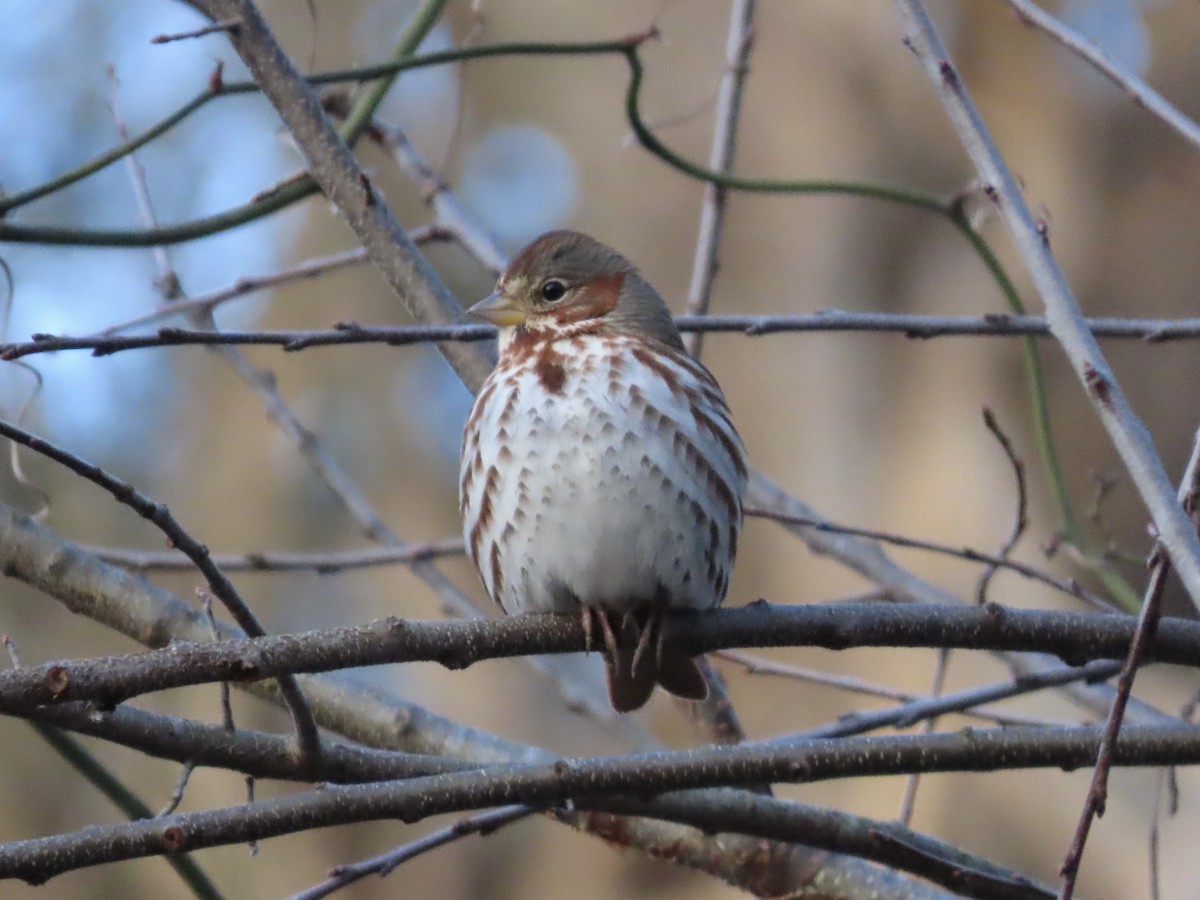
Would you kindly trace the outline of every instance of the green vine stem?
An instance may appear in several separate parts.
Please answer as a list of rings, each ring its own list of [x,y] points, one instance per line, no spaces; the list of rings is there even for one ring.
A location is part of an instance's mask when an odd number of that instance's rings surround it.
[[[154,813],[145,803],[78,742],[56,727],[30,721],[34,730],[79,773],[95,787],[132,821],[154,819]],[[168,862],[196,897],[202,900],[222,900],[222,895],[189,853],[165,854],[163,858]]]

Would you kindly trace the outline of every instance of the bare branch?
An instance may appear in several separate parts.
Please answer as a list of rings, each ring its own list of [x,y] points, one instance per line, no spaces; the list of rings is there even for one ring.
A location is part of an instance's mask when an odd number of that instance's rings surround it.
[[[265,630],[226,575],[214,564],[205,546],[191,536],[178,522],[165,506],[154,502],[140,493],[129,484],[108,474],[99,468],[5,421],[0,420],[0,434],[54,460],[107,491],[119,502],[129,507],[161,530],[175,547],[187,555],[204,576],[211,590],[220,600],[246,634],[254,636],[265,636]],[[276,679],[295,726],[299,751],[304,759],[314,763],[320,754],[320,736],[311,710],[293,676],[282,674]]]
[[[318,276],[366,261],[366,252],[361,248],[354,248],[347,251],[311,260],[272,275],[242,277],[232,286],[203,295],[175,300],[136,317],[108,326],[99,332],[97,336],[111,336],[138,326],[150,324],[178,316],[195,313],[212,313],[215,308],[229,301],[296,280]]]
[[[920,773],[913,773],[907,777],[899,813],[897,817],[900,822],[907,826],[911,825],[916,800],[916,796],[920,783]],[[930,693],[931,698],[935,700],[940,698],[943,692],[949,663],[950,651],[946,648],[940,648],[937,653]],[[922,730],[924,734],[933,734],[939,718],[933,714],[924,720]]]
[[[1195,147],[1200,149],[1200,129],[1195,121],[1183,114],[1141,79],[1116,64],[1094,43],[1076,32],[1029,0],[1004,0],[1014,11],[1021,23],[1035,27],[1062,45],[1103,75],[1131,98],[1135,105],[1147,110]]]
[[[377,126],[383,143],[389,148],[398,167],[418,188],[424,201],[433,211],[437,225],[455,235],[459,241],[493,277],[498,277],[508,260],[495,235],[466,213],[446,183],[420,155],[400,129]]]
[[[736,650],[715,650],[713,656],[733,662],[743,667],[747,674],[772,676],[793,679],[855,693],[894,700],[909,704],[919,704],[934,699],[848,676],[844,676],[782,663]],[[1003,684],[1001,690],[1016,689],[1016,693],[1004,693],[996,697],[988,695],[986,699],[979,699],[979,693],[968,697],[959,694],[966,702],[958,708],[942,710],[940,704],[945,698],[937,698],[938,715],[951,711],[999,724],[1022,725],[1052,724],[1025,717],[1012,715],[976,705],[996,699],[1003,699],[1030,690],[1039,690],[1050,685],[1032,677]],[[1113,668],[1112,675],[1118,670],[1115,663],[1104,663]],[[905,714],[904,725],[912,724]],[[888,713],[898,713],[900,708],[894,708]],[[854,719],[857,714],[851,713],[848,718]]]
[[[837,737],[860,734],[886,727],[905,728],[924,720],[949,713],[964,712],[985,703],[993,702],[1079,681],[1096,682],[1105,680],[1118,672],[1121,665],[1115,661],[1097,660],[1076,668],[1062,667],[1018,678],[1012,681],[972,688],[938,697],[919,698],[889,709],[866,712],[856,711],[828,724],[771,740],[777,742],[816,737]]]
[[[77,337],[35,333],[28,341],[0,344],[0,359],[13,360],[34,354],[83,349],[102,355],[153,347],[199,345],[275,345],[289,352],[324,346],[368,344],[399,346],[432,342],[474,342],[494,340],[496,332],[492,326],[472,323],[440,325],[368,326],[351,322],[338,324],[331,330],[275,331],[216,331],[165,327],[149,334],[118,336],[113,332],[160,319],[195,306],[208,306],[216,298],[238,296],[238,287],[158,309],[139,319],[119,323],[97,334]],[[898,333],[913,339],[961,336],[999,337],[1050,336],[1046,319],[1033,316],[937,316],[828,310],[803,315],[714,315],[677,317],[676,322],[682,332],[717,332],[754,336],[818,332],[861,332]],[[1097,318],[1085,320],[1096,336],[1117,339],[1132,339],[1154,342],[1200,339],[1200,319]],[[475,244],[463,244],[475,254]],[[290,278],[290,273],[280,273],[280,278]]]
[[[240,25],[240,19],[231,19],[212,23],[186,32],[167,34],[161,34],[150,39],[151,44],[162,44],[201,37],[216,33],[233,30]],[[129,139],[123,135],[124,140]]]
[[[327,880],[309,889],[293,895],[289,900],[318,900],[370,875],[386,876],[400,865],[418,856],[473,834],[486,835],[536,813],[534,809],[520,805],[504,807],[466,817],[414,841],[359,863],[338,866],[332,870]]]
[[[532,614],[484,620],[422,621],[391,618],[369,624],[201,644],[177,644],[144,653],[55,662],[0,673],[0,711],[20,714],[42,704],[84,699],[108,706],[147,692],[218,681],[253,681],[289,673],[330,671],[350,667],[430,660],[455,670],[482,660],[545,653],[583,652],[587,637],[577,615]],[[1136,629],[1136,619],[1123,615],[1011,609],[989,604],[979,607],[880,603],[778,606],[759,601],[751,606],[672,616],[666,639],[692,654],[730,647],[810,646],[834,649],[869,646],[980,649],[1052,653],[1069,660],[1117,659],[1125,656]],[[1163,621],[1145,660],[1200,667],[1200,623],[1170,618]]]
[[[399,547],[385,546],[348,551],[310,552],[253,551],[241,554],[211,554],[213,562],[226,572],[243,571],[253,572],[312,571],[322,575],[333,574],[352,569],[403,564],[463,554],[463,541],[460,536],[425,542],[409,543]],[[84,550],[103,560],[134,571],[178,571],[191,569],[194,563],[179,551],[155,551],[105,547],[85,547]]]
[[[228,37],[291,133],[314,179],[366,249],[369,257],[415,319],[426,324],[450,324],[461,312],[461,307],[396,219],[387,204],[358,165],[345,141],[339,136],[311,89],[276,42],[257,9],[247,0],[204,0],[203,5],[214,19],[242,18],[242,25]],[[468,385],[476,390],[491,367],[488,357],[453,344],[441,344],[443,354]],[[442,2],[427,2],[416,12],[420,22],[432,22],[440,11]]]
[[[787,524],[795,525],[820,531],[868,539],[897,546],[916,549],[956,557],[970,562],[985,563],[990,567],[1008,569],[1034,581],[1040,582],[1101,609],[1112,609],[1110,604],[1072,580],[1058,578],[1033,566],[1002,556],[987,554],[969,547],[953,547],[935,542],[877,530],[841,525],[816,517],[795,516],[769,509],[746,508],[746,515],[760,517]]]
[[[979,174],[995,195],[1000,214],[1005,221],[1043,299],[1052,333],[1063,347],[1089,399],[1111,439],[1154,522],[1157,532],[1194,604],[1200,607],[1200,541],[1192,524],[1175,499],[1173,488],[1147,430],[1130,406],[1086,322],[1064,276],[1052,254],[1044,228],[1040,228],[1025,203],[1020,190],[965,89],[920,0],[895,0],[905,39],[929,77]]]
[[[1000,427],[991,410],[985,408],[983,414],[985,425],[999,443],[1012,470],[1016,493],[1016,506],[1013,526],[998,554],[999,558],[1006,559],[1019,541],[1027,526],[1028,518],[1028,502],[1024,466],[1008,437]],[[988,588],[993,577],[1000,567],[997,563],[990,563],[978,580],[975,594],[976,602],[981,603],[986,602]]]
[[[863,775],[1079,766],[1093,757],[1101,737],[1098,727],[1053,729],[998,729],[945,734],[807,741],[789,746],[742,745],[616,757],[561,759],[553,763],[467,771],[410,780],[342,786],[241,806],[111,826],[95,826],[78,833],[19,841],[0,846],[0,875],[39,883],[63,871],[123,859],[266,838],[305,829],[383,818],[417,821],[431,815],[517,803],[546,807],[573,801],[582,808],[605,810],[608,796],[653,795],[694,788],[767,782],[802,783]],[[1128,728],[1115,747],[1116,764],[1142,766],[1200,761],[1200,727],[1177,725]],[[707,827],[779,839],[825,843],[810,814],[804,816],[805,832],[779,817],[743,816],[736,822],[708,816]],[[668,796],[644,804],[616,801],[617,809],[670,817],[659,805],[673,800]],[[1025,896],[1048,896],[1043,889],[1008,875],[1006,886],[1027,885]],[[769,797],[746,798],[738,802],[785,810]],[[994,865],[978,860],[971,871],[1000,874]],[[792,803],[786,809],[799,812],[804,808]],[[833,837],[839,849],[849,842]],[[990,891],[971,896],[1000,896]]]
[[[1095,763],[1093,775],[1078,825],[1060,872],[1064,878],[1060,899],[1068,900],[1072,897],[1081,859],[1093,819],[1104,814],[1107,796],[1107,784],[1113,749],[1120,733],[1125,712],[1137,671],[1154,639],[1160,621],[1162,594],[1172,567],[1171,559],[1161,546],[1157,546],[1150,559],[1151,571],[1134,636],[1118,680],[1116,696],[1109,714]],[[1178,490],[1179,505],[1194,519],[1197,514],[1197,499],[1200,494],[1200,429],[1194,435],[1192,451]]]
[[[717,101],[709,160],[709,169],[727,174],[732,170],[743,91],[749,68],[749,59],[754,43],[753,22],[756,0],[732,0],[726,50],[726,61]],[[728,188],[710,182],[705,184],[694,262],[685,308],[688,313],[704,315],[708,311],[712,289],[719,267],[718,252],[724,221]],[[698,358],[702,348],[702,332],[691,332],[685,340],[687,350]]]

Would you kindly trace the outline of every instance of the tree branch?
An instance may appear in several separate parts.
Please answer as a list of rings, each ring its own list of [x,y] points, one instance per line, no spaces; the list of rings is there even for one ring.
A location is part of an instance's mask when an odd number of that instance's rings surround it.
[[[1200,544],[1194,527],[1175,499],[1175,491],[1156,452],[1152,438],[1127,401],[1086,322],[1064,276],[1052,254],[1046,232],[1036,224],[1015,181],[957,73],[920,0],[894,0],[907,41],[933,84],[966,150],[988,188],[1043,299],[1052,333],[1062,346],[1150,514],[1162,542],[1195,605],[1200,609]]]
[[[255,637],[265,635],[266,631],[229,579],[212,560],[207,548],[184,529],[166,507],[141,494],[129,484],[4,420],[0,420],[0,434],[39,453],[52,459],[107,491],[119,502],[129,507],[160,530],[172,544],[190,559],[205,578],[211,590],[246,634]],[[298,753],[311,764],[320,757],[320,735],[312,712],[295,678],[285,672],[276,677],[281,695],[292,717],[296,732]]]
[[[422,621],[391,618],[361,625],[208,643],[178,644],[142,653],[46,663],[0,673],[0,711],[19,714],[45,704],[88,699],[107,707],[148,692],[219,681],[253,681],[289,673],[311,673],[363,666],[432,660],[455,670],[485,659],[584,651],[587,637],[577,615],[531,614],[522,616],[462,621]],[[978,649],[1051,653],[1073,664],[1124,657],[1136,628],[1136,618],[1124,615],[1009,609],[990,603],[980,607],[878,603],[776,606],[760,601],[748,606],[672,616],[665,639],[692,654],[732,647],[814,646],[837,650],[868,646]],[[1164,618],[1145,660],[1200,667],[1200,622]]]
[[[1161,618],[1162,595],[1171,569],[1170,557],[1157,545],[1150,559],[1151,571],[1133,639],[1119,676],[1116,695],[1109,713],[1095,763],[1093,775],[1077,827],[1060,872],[1065,877],[1060,895],[1061,900],[1071,900],[1083,852],[1094,816],[1103,816],[1106,807],[1108,778],[1113,748],[1118,738],[1136,674],[1154,640]],[[1179,487],[1178,498],[1180,505],[1191,517],[1195,518],[1197,497],[1200,492],[1200,429],[1194,435],[1191,454]]]
[[[714,126],[708,168],[726,174],[732,171],[743,91],[749,70],[749,58],[754,44],[753,23],[756,0],[732,0],[726,48],[726,56],[714,118]],[[708,183],[704,185],[704,200],[702,205],[693,267],[685,307],[687,313],[704,315],[708,311],[712,289],[719,268],[718,251],[724,222],[728,189],[718,184]],[[687,350],[698,358],[702,348],[702,332],[692,332],[684,339]]]
[[[399,325],[369,326],[347,321],[327,330],[257,331],[221,331],[167,327],[148,334],[118,335],[105,333],[75,337],[36,333],[27,341],[0,344],[0,359],[13,360],[32,355],[69,350],[91,350],[97,357],[138,349],[172,346],[239,345],[278,346],[289,352],[316,347],[368,344],[403,346],[433,342],[477,342],[494,340],[496,332],[493,326],[470,323],[438,325]],[[898,333],[908,338],[924,339],[961,336],[1004,337],[1051,336],[1047,320],[1043,317],[996,315],[972,316],[946,316],[826,310],[810,314],[788,315],[716,315],[676,317],[681,332],[734,333],[753,337],[791,333],[854,332]],[[1093,318],[1085,321],[1096,337],[1139,340],[1149,343],[1200,339],[1200,319]],[[168,308],[151,315],[175,313]],[[114,327],[124,329],[129,322]]]
[[[394,216],[390,208],[355,161],[352,151],[339,135],[310,88],[276,42],[255,6],[247,0],[204,0],[201,4],[215,20],[241,19],[241,24],[229,34],[231,43],[283,120],[306,162],[310,174],[367,251],[369,257],[415,319],[426,324],[450,324],[461,312],[461,307]],[[467,384],[476,390],[490,370],[490,361],[485,354],[466,351],[459,344],[442,343],[439,349]],[[426,0],[414,16],[423,21],[433,21],[445,0]]]
[[[1200,129],[1195,121],[1182,113],[1140,78],[1113,62],[1095,43],[1069,28],[1062,22],[1028,0],[1004,0],[1022,23],[1037,28],[1090,65],[1129,96],[1135,105],[1148,111],[1196,148],[1200,149]]]
[[[93,827],[71,834],[26,840],[0,846],[0,877],[17,877],[37,884],[64,871],[105,862],[266,838],[302,830],[388,817],[411,823],[435,814],[519,803],[551,808],[571,801],[587,808],[605,809],[603,798],[663,794],[684,789],[769,782],[802,783],[865,775],[1081,766],[1093,759],[1101,736],[1099,727],[1065,729],[994,729],[946,734],[808,741],[785,747],[742,745],[604,758],[561,759],[553,763],[460,772],[405,781],[338,787],[207,812],[178,814],[145,822]],[[1133,727],[1123,733],[1113,753],[1116,764],[1141,766],[1200,762],[1200,727],[1182,725]],[[812,836],[776,819],[767,828],[757,817],[747,817],[738,827],[775,840],[805,841]],[[655,800],[637,808],[653,814]]]

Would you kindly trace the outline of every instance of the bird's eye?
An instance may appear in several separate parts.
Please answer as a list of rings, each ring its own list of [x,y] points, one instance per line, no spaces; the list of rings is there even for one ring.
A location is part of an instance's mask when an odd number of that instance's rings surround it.
[[[567,293],[567,286],[563,281],[556,279],[549,279],[540,287],[540,296],[544,301],[553,303],[561,299]]]

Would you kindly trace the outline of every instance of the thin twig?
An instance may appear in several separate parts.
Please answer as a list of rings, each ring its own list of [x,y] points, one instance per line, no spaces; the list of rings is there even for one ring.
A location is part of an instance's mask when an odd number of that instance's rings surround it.
[[[1071,579],[1061,579],[1030,565],[1008,558],[984,553],[968,547],[960,548],[883,531],[846,526],[813,517],[798,516],[764,508],[746,508],[746,515],[825,532],[860,537],[893,545],[957,557],[964,560],[1012,570],[1032,580],[1040,582],[1104,610],[1112,610],[1112,605]]]
[[[21,668],[23,665],[22,660],[14,639],[8,634],[3,634],[0,638],[14,668]]]
[[[143,226],[149,229],[158,227],[158,220],[146,179],[146,174],[136,152],[131,152],[125,158],[126,166]],[[151,248],[159,273],[156,286],[164,297],[169,300],[177,295],[178,280],[171,262],[169,250],[163,245]],[[118,137],[123,141],[129,141],[129,135],[121,112],[119,84],[115,70],[110,66],[107,73],[112,88],[109,103]]]
[[[765,675],[792,679],[864,695],[908,703],[916,703],[930,700],[927,696],[904,691],[860,679],[782,663],[738,650],[718,650],[711,655],[740,665],[748,675]],[[1017,716],[972,705],[954,711],[962,715],[976,718],[1002,725],[1020,725],[1029,726],[1054,724],[1028,717]]]
[[[184,314],[209,313],[227,302],[291,282],[320,276],[368,261],[365,249],[360,247],[305,261],[294,266],[269,275],[239,277],[233,285],[202,295],[176,300],[143,314],[109,326],[96,333],[97,337],[112,336],[139,326],[150,324]],[[456,240],[454,233],[441,226],[418,226],[409,231],[413,241],[419,245]]]
[[[1154,790],[1154,801],[1150,816],[1150,823],[1148,845],[1149,893],[1150,900],[1161,900],[1160,869],[1160,847],[1162,803],[1162,799],[1167,790],[1167,783],[1170,777],[1171,769],[1165,768],[1160,771]]]
[[[1104,814],[1106,804],[1108,776],[1116,743],[1138,668],[1155,637],[1161,615],[1161,598],[1168,577],[1173,567],[1172,559],[1162,546],[1157,545],[1150,559],[1151,571],[1135,633],[1117,683],[1117,690],[1095,761],[1093,775],[1076,830],[1060,871],[1064,879],[1059,900],[1068,900],[1072,897],[1081,860],[1093,819]],[[1200,428],[1194,437],[1191,454],[1178,490],[1178,502],[1189,518],[1194,519],[1198,512],[1197,501],[1200,490]]]
[[[1017,497],[1016,507],[1013,525],[1009,535],[1001,547],[997,556],[1001,559],[1007,559],[1026,529],[1028,501],[1023,461],[1019,458],[1008,437],[999,426],[991,410],[986,408],[983,412],[984,423],[1000,445],[1010,465],[1013,475]],[[987,591],[992,579],[1000,567],[995,564],[988,564],[978,580],[975,595],[977,604],[987,602]]]
[[[1181,112],[1141,79],[1114,62],[1092,41],[1069,28],[1059,20],[1028,0],[1004,0],[1014,11],[1021,23],[1035,27],[1062,45],[1090,65],[1128,95],[1137,106],[1147,110],[1196,147],[1200,149],[1200,125]]]
[[[892,708],[867,712],[857,711],[840,717],[835,721],[799,732],[771,739],[772,742],[784,743],[818,737],[843,737],[865,733],[882,728],[906,728],[931,717],[954,713],[965,713],[982,705],[1076,682],[1099,682],[1118,674],[1121,663],[1107,660],[1095,660],[1080,667],[1062,667],[1000,683],[972,688],[938,697],[922,697]],[[1031,727],[1047,727],[1043,721]]]
[[[318,900],[370,875],[386,876],[404,862],[472,834],[487,835],[504,826],[534,814],[538,811],[525,806],[512,805],[465,817],[444,828],[382,854],[357,863],[335,867],[326,881],[293,895],[289,900]]]
[[[163,44],[176,41],[197,38],[216,33],[229,31],[239,26],[241,21],[238,17],[216,22],[185,32],[166,34],[161,34],[150,39],[151,44]],[[128,140],[128,136],[123,136],[123,140]]]
[[[255,779],[253,775],[246,775],[244,778],[247,798],[246,802],[248,806],[253,806],[255,799]],[[246,842],[250,857],[252,858],[258,856],[259,848],[258,840],[254,837],[249,837]]]
[[[732,662],[742,667],[746,674],[782,677],[830,687],[858,694],[904,702],[918,699],[920,695],[849,676],[839,675],[778,662],[774,660],[737,650],[724,649],[713,652],[714,657]]]
[[[213,562],[227,572],[311,571],[321,575],[333,574],[352,569],[403,564],[463,554],[464,548],[461,536],[424,542],[409,543],[401,547],[383,546],[347,551],[310,552],[256,551],[239,554],[212,554]],[[101,559],[134,571],[174,571],[191,569],[194,564],[179,551],[155,551],[93,546],[83,548]]]
[[[732,0],[726,47],[725,67],[721,80],[714,118],[714,125],[708,168],[726,174],[732,170],[744,87],[749,70],[749,60],[754,42],[754,17],[756,0]],[[724,222],[728,189],[718,184],[710,182],[705,185],[692,272],[685,308],[689,314],[704,314],[708,311],[713,286],[719,267],[718,253]],[[692,332],[685,337],[685,345],[689,353],[699,358],[702,347],[702,332]]]
[[[226,730],[232,732],[236,730],[232,707],[230,685],[228,681],[221,681],[220,686],[220,703],[222,724]],[[222,636],[213,613],[212,598],[208,592],[198,589],[197,593],[202,603],[203,612],[210,629],[211,637],[214,642],[222,640]]]
[[[365,250],[360,247],[307,261],[271,275],[241,277],[231,286],[206,294],[173,301],[148,312],[109,326],[96,333],[98,337],[112,336],[136,327],[195,312],[210,313],[217,307],[229,301],[297,280],[314,277],[365,262],[367,258]]]
[[[1105,502],[1110,498],[1120,479],[1115,473],[1105,472],[1092,472],[1093,489],[1091,499],[1084,513],[1086,519],[1099,534],[1104,545],[1111,549],[1114,543],[1111,530],[1105,520]],[[1127,561],[1144,564],[1145,555],[1141,554]]]
[[[920,773],[911,773],[906,780],[898,820],[906,826],[910,826],[914,812],[916,796],[921,777]],[[937,699],[942,695],[951,652],[945,648],[940,648],[937,653],[930,691],[930,699]],[[924,734],[933,734],[938,720],[938,716],[930,716],[923,721],[922,730]]]
[[[465,211],[445,181],[419,154],[401,129],[376,124],[382,142],[390,151],[397,166],[417,187],[425,204],[432,209],[437,225],[455,235],[459,243],[494,277],[498,277],[508,262],[507,256],[495,235]]]
[[[27,341],[0,343],[0,359],[11,360],[39,353],[84,349],[103,355],[151,347],[219,344],[238,345],[277,345],[290,352],[320,346],[379,343],[395,346],[433,342],[475,342],[495,339],[494,327],[476,324],[372,326],[346,322],[331,330],[264,331],[224,331],[218,333],[193,329],[163,328],[152,334],[121,336],[109,333],[162,318],[176,307],[163,307],[139,319],[117,324],[96,335],[72,336],[35,333]],[[682,332],[716,332],[758,336],[812,332],[850,332],[898,333],[916,339],[963,336],[996,337],[1050,336],[1049,325],[1044,317],[996,315],[972,316],[945,316],[828,310],[809,314],[783,315],[716,315],[676,317],[676,323]],[[1097,337],[1141,340],[1149,343],[1200,339],[1200,319],[1148,319],[1108,317],[1085,320]],[[475,254],[474,244],[465,242],[465,236],[456,236]],[[206,296],[202,305],[210,305],[213,295]],[[186,300],[177,308],[187,310]]]
[[[183,798],[191,775],[195,768],[195,763],[189,760],[183,764],[180,776],[167,802],[157,814],[158,818],[169,815],[177,809]]]
[[[35,520],[43,521],[49,513],[50,501],[49,495],[25,472],[18,444],[9,444],[9,468],[15,481],[33,493],[37,500],[37,507],[30,514]],[[18,360],[16,364],[18,369],[31,375],[34,379],[34,387],[24,398],[16,410],[13,419],[18,425],[23,425],[27,414],[40,394],[44,385],[44,378],[35,366]],[[7,333],[7,322],[3,329]]]

